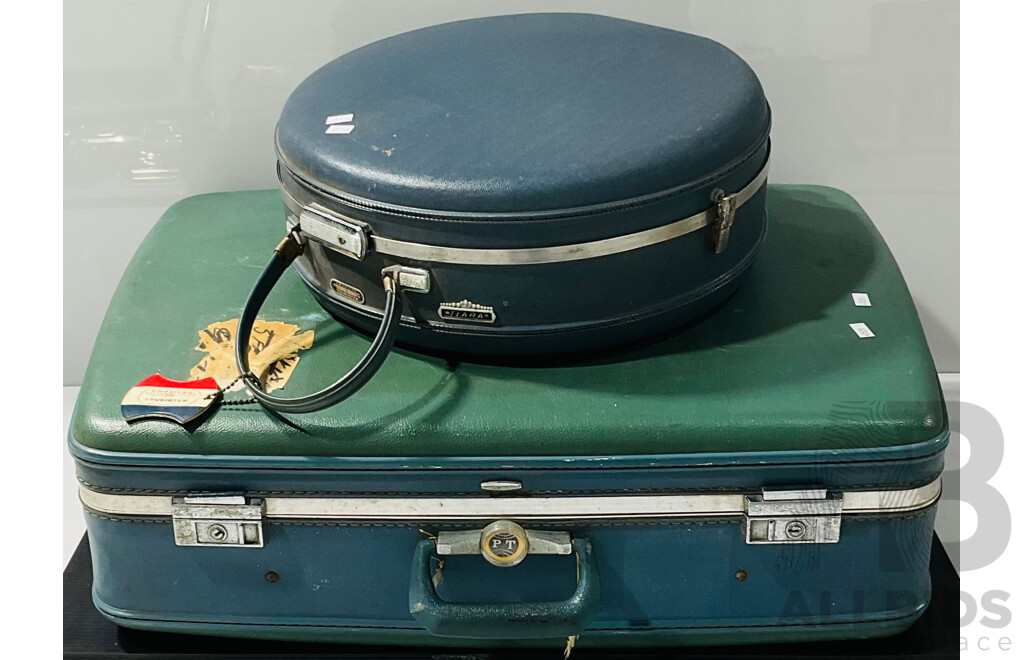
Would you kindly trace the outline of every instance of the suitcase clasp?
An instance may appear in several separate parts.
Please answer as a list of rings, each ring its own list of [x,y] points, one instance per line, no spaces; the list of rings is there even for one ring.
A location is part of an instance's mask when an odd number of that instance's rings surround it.
[[[788,490],[775,490],[763,489],[761,495],[749,495],[745,497],[744,529],[747,544],[838,543],[840,532],[843,497],[841,493],[828,493],[826,489]]]
[[[317,205],[303,207],[298,219],[298,227],[302,235],[313,239],[338,252],[357,260],[362,260],[370,249],[368,226],[364,223],[349,217],[339,215]]]
[[[175,544],[181,546],[244,547],[263,548],[262,520],[264,513],[264,499],[248,498],[240,495],[178,496],[172,499],[172,515]]]

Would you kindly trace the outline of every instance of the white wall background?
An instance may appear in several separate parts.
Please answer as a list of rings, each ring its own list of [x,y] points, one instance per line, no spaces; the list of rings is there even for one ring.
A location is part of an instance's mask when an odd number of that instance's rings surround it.
[[[273,127],[286,97],[301,80],[325,62],[358,46],[410,29],[468,17],[539,11],[590,11],[697,33],[721,41],[747,60],[759,75],[774,110],[772,181],[831,185],[852,192],[878,224],[908,279],[940,372],[959,372],[959,8],[957,2],[899,0],[817,1],[813,0],[505,1],[276,2],[264,0],[180,1],[155,3],[108,0],[64,4],[64,384],[79,384],[108,301],[135,248],[168,205],[185,196],[217,191],[274,187]]]

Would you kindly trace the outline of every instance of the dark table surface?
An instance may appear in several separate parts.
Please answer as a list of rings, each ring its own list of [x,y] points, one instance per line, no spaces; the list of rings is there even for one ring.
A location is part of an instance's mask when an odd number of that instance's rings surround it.
[[[93,606],[90,595],[92,578],[88,539],[85,535],[64,572],[64,658],[174,660],[188,658],[470,658],[477,660],[523,656],[561,658],[561,653],[549,650],[513,649],[461,649],[355,646],[251,640],[146,632],[122,628],[103,618]],[[936,536],[931,557],[933,596],[930,606],[914,626],[897,636],[870,640],[750,646],[668,648],[654,649],[602,649],[578,648],[572,652],[572,659],[625,657],[772,659],[791,658],[950,658],[959,657],[959,577]]]

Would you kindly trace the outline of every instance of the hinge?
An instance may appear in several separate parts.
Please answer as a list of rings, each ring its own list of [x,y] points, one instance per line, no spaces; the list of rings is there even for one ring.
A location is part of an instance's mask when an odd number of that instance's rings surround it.
[[[431,280],[429,272],[423,269],[400,265],[394,265],[382,269],[382,276],[391,276],[400,289],[413,293],[429,293],[431,286]]]
[[[792,490],[763,490],[761,495],[750,495],[745,497],[745,515],[744,526],[747,544],[818,543],[835,543],[839,541],[843,498],[842,493],[828,493],[826,489]]]
[[[712,193],[711,199],[715,204],[715,217],[710,225],[712,245],[716,254],[720,254],[726,250],[738,203],[738,194],[725,195],[723,189],[715,189]]]
[[[258,548],[264,546],[262,524],[264,510],[264,500],[257,498],[248,499],[239,495],[216,495],[176,497],[172,499],[172,514],[175,543],[181,546],[244,547]]]

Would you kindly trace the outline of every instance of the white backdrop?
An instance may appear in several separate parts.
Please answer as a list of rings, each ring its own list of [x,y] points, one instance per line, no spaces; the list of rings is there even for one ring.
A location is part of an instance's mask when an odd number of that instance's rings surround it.
[[[852,192],[878,224],[908,279],[940,372],[959,372],[959,10],[957,2],[864,0],[856,2],[679,0],[635,1],[371,2],[192,1],[149,3],[110,0],[64,5],[64,384],[79,385],[106,305],[129,258],[164,209],[179,198],[206,192],[274,187],[273,127],[286,96],[305,76],[337,55],[380,38],[426,25],[484,15],[541,11],[585,11],[621,17],[702,34],[724,43],[748,61],[760,77],[774,111],[772,181],[831,185]]]

